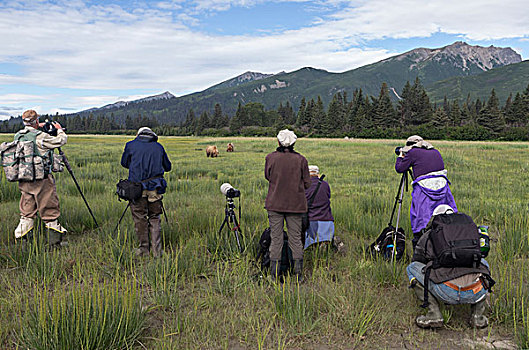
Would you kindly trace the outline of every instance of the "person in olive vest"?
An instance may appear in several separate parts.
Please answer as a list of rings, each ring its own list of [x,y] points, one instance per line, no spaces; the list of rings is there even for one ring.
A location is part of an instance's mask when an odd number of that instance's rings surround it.
[[[277,277],[278,271],[281,261],[281,255],[283,244],[283,227],[286,220],[288,236],[288,242],[294,262],[294,274],[298,280],[302,282],[303,251],[301,226],[303,213],[307,212],[307,202],[304,191],[309,188],[311,184],[308,163],[305,157],[294,151],[294,144],[297,138],[293,132],[287,129],[279,132],[277,136],[279,147],[273,152],[266,156],[265,167],[265,177],[269,184],[268,192],[265,203],[265,207],[268,212],[269,223],[271,230],[270,259],[270,272],[273,278]]]
[[[67,136],[60,124],[56,122],[51,124],[57,129],[57,135],[53,136],[38,129],[44,124],[39,123],[37,111],[31,110],[26,110],[21,117],[25,127],[15,135],[15,140],[24,141],[33,141],[34,146],[31,165],[37,174],[41,166],[43,170],[43,179],[23,180],[19,180],[19,189],[21,193],[20,204],[20,221],[15,231],[15,238],[29,237],[27,235],[33,228],[35,218],[38,212],[41,218],[46,224],[48,238],[47,243],[52,246],[60,244],[63,236],[67,231],[58,221],[60,214],[59,200],[57,195],[55,181],[51,171],[51,165],[53,161],[53,150],[66,144],[67,140]]]

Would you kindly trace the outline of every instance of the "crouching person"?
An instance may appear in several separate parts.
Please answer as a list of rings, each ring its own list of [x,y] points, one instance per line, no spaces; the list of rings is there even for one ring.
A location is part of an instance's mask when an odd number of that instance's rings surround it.
[[[281,254],[284,240],[283,235],[284,221],[286,221],[288,237],[288,242],[294,262],[294,274],[300,283],[302,279],[303,251],[301,226],[303,213],[307,212],[307,202],[305,196],[305,189],[309,188],[311,184],[307,159],[300,154],[294,151],[294,144],[297,138],[293,132],[287,129],[279,132],[277,136],[279,146],[276,151],[267,155],[265,163],[265,177],[269,184],[268,192],[265,203],[265,207],[268,212],[269,224],[271,229],[270,260],[270,273],[273,278],[277,278],[281,260]]]
[[[422,307],[428,307],[427,314],[416,317],[416,324],[422,328],[438,328],[443,326],[443,317],[439,308],[439,302],[452,305],[459,304],[471,304],[471,316],[469,322],[472,327],[483,328],[488,325],[488,320],[485,314],[487,292],[491,289],[494,282],[491,277],[488,262],[481,257],[478,229],[471,218],[464,214],[454,213],[453,209],[447,205],[440,205],[434,211],[432,219],[415,247],[412,262],[407,268],[410,286],[415,292],[419,300],[423,301]],[[448,250],[448,254],[441,253]],[[428,290],[425,294],[425,285]]]
[[[160,216],[163,210],[162,197],[166,190],[167,184],[163,176],[164,172],[171,171],[171,163],[162,145],[157,142],[158,137],[149,127],[143,127],[138,130],[136,138],[126,144],[121,160],[121,165],[129,170],[128,180],[142,184],[143,190],[141,198],[130,203],[131,211],[135,226],[135,230],[139,243],[139,247],[136,251],[136,255],[141,256],[149,254],[149,250],[156,257],[160,256],[162,252],[161,243],[161,221]]]
[[[305,249],[316,243],[328,242],[332,242],[334,237],[334,220],[331,209],[330,203],[331,193],[329,184],[319,177],[319,167],[314,165],[309,166],[309,171],[311,179],[311,187],[305,191],[308,204],[309,227],[305,233]]]
[[[38,114],[33,110],[28,110],[23,113],[22,118],[25,127],[15,135],[15,140],[19,142],[17,152],[24,152],[23,159],[18,169],[19,189],[21,193],[20,204],[20,221],[15,231],[15,238],[29,238],[28,234],[33,228],[35,218],[38,212],[45,223],[47,231],[47,245],[52,246],[57,246],[61,244],[63,235],[68,231],[57,222],[60,215],[59,199],[57,195],[55,181],[52,174],[53,162],[53,150],[66,144],[67,136],[59,123],[52,123],[57,130],[57,135],[53,136],[38,129],[45,124],[39,124]]]

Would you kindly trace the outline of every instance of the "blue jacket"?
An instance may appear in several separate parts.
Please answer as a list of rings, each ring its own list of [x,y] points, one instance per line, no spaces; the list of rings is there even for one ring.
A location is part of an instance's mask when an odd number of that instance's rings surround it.
[[[121,165],[129,170],[128,180],[138,182],[157,176],[163,176],[164,172],[171,171],[171,163],[162,145],[158,143],[156,135],[144,135],[142,134],[126,144],[121,160]],[[157,190],[157,193],[161,194],[165,193],[167,185],[165,178],[162,177],[142,183],[143,190]]]

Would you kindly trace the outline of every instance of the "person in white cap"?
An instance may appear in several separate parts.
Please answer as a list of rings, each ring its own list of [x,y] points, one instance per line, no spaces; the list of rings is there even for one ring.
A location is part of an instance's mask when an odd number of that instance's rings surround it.
[[[394,150],[398,155],[395,165],[395,170],[399,173],[406,173],[410,168],[413,170],[412,199],[410,210],[410,218],[412,230],[414,237],[412,241],[413,248],[417,243],[432,216],[434,208],[442,204],[449,205],[457,213],[457,207],[454,198],[451,192],[443,159],[439,151],[434,148],[431,144],[418,135],[414,135],[407,138],[405,147],[398,147]]]
[[[427,305],[428,311],[425,315],[421,315],[416,318],[416,324],[422,328],[438,328],[443,326],[444,320],[439,307],[439,301],[448,304],[471,304],[471,316],[469,322],[473,328],[485,328],[488,324],[488,320],[485,314],[487,290],[490,290],[490,271],[488,262],[482,257],[476,257],[481,260],[479,265],[472,267],[433,267],[428,273],[428,301]],[[426,276],[426,267],[431,265],[434,253],[430,236],[438,233],[432,226],[432,221],[439,215],[445,214],[467,216],[463,214],[456,214],[453,208],[444,204],[434,208],[433,216],[424,233],[419,240],[414,250],[412,262],[408,265],[406,269],[409,280],[409,287],[414,290],[418,299],[424,302],[424,288]],[[470,218],[471,226],[477,228]],[[464,226],[458,221],[459,229]]]
[[[319,178],[320,171],[318,166],[314,165],[309,165],[309,171],[311,178],[311,187],[305,191],[306,196],[309,206],[308,210],[309,222],[309,226],[305,233],[305,249],[311,245],[316,243],[327,242],[332,242],[334,235],[334,219],[332,213],[330,204],[331,192],[329,184],[325,181]]]
[[[136,250],[136,256],[144,256],[152,253],[154,257],[160,257],[162,253],[161,234],[161,223],[160,216],[163,210],[162,197],[166,190],[167,184],[163,176],[164,172],[170,171],[172,165],[163,146],[158,142],[158,136],[149,127],[141,127],[137,133],[137,137],[126,144],[121,160],[121,165],[129,170],[129,174],[128,179],[134,182],[141,183],[143,189],[142,193],[142,197],[137,200],[131,201],[130,205],[136,233],[139,242],[139,246]]]
[[[307,212],[307,201],[305,197],[305,189],[309,188],[311,184],[308,163],[305,157],[293,150],[297,137],[292,131],[286,129],[280,131],[277,136],[279,147],[273,152],[266,156],[265,167],[265,178],[269,181],[269,186],[265,204],[267,210],[271,232],[270,257],[270,273],[273,278],[277,278],[278,272],[281,262],[281,255],[283,244],[283,234],[284,222],[286,221],[288,236],[288,242],[294,262],[294,274],[298,281],[302,282],[303,251],[301,226],[302,222],[302,214]]]
[[[28,234],[32,231],[34,224],[34,220],[38,212],[41,218],[45,223],[47,230],[47,244],[51,246],[57,246],[61,244],[63,235],[66,233],[66,229],[59,224],[58,219],[60,215],[59,199],[57,195],[55,181],[51,171],[51,165],[53,161],[53,150],[66,144],[67,140],[67,136],[59,123],[52,123],[57,130],[57,135],[53,136],[38,129],[44,125],[39,122],[39,116],[35,110],[26,110],[21,117],[25,127],[15,135],[15,140],[24,141],[33,141],[34,147],[32,161],[37,162],[41,160],[45,165],[43,169],[44,175],[44,179],[36,179],[24,181],[19,180],[19,188],[21,193],[20,206],[20,221],[15,231],[15,238],[30,238]]]

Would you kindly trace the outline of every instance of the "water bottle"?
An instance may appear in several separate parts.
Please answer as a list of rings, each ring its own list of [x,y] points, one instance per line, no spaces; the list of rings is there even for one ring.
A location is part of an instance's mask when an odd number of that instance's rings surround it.
[[[490,250],[490,239],[489,235],[488,230],[489,227],[485,225],[481,225],[477,228],[479,229],[480,237],[480,246],[481,254],[483,258],[487,257]]]

